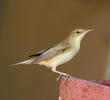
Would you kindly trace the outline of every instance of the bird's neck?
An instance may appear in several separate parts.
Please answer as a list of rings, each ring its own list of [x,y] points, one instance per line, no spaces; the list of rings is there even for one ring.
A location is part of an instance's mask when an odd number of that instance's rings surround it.
[[[71,41],[69,41],[72,47],[78,49],[79,51],[81,42],[82,39],[80,38],[71,38],[71,36],[69,40]]]

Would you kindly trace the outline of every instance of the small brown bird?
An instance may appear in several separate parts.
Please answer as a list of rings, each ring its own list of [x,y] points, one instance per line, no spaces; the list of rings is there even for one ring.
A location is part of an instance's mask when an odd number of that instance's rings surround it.
[[[85,35],[89,32],[93,30],[94,29],[85,30],[87,29],[81,29],[79,28],[74,30],[70,33],[69,37],[64,40],[60,43],[59,43],[56,45],[52,47],[42,50],[39,52],[35,54],[29,56],[30,58],[29,60],[25,60],[25,61],[14,64],[11,66],[15,65],[24,64],[37,64],[46,66],[47,68],[51,68],[52,71],[61,75],[69,76],[68,75],[68,74],[61,72],[56,70],[56,67],[67,62],[73,58],[78,52],[80,48],[80,45],[81,41]]]

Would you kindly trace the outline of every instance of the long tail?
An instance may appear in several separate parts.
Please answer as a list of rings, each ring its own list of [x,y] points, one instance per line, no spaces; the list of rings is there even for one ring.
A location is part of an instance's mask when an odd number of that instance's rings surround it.
[[[30,64],[36,59],[28,59],[30,60],[25,60],[25,61],[14,64],[13,64],[10,66],[15,66],[21,64]]]

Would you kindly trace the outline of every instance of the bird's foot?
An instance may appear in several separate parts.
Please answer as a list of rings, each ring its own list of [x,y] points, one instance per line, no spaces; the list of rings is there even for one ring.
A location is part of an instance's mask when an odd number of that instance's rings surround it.
[[[63,75],[65,74],[61,74],[57,77],[56,81],[60,81],[58,80],[63,76],[67,77],[64,79],[64,84],[66,81],[67,79],[68,81],[69,77],[73,77],[69,74],[67,74]]]
[[[64,79],[64,83],[66,86],[66,81],[71,77],[73,76],[69,74],[68,73]]]
[[[56,81],[59,81],[60,79],[63,75],[60,74],[57,78]]]

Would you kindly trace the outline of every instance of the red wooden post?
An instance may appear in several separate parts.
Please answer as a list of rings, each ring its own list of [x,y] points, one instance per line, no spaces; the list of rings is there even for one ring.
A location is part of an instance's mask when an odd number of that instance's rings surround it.
[[[70,77],[72,78],[67,79],[64,83],[64,81],[66,78],[67,77],[63,77],[61,78],[60,89],[60,100],[110,100],[110,81],[108,80],[96,81],[98,80],[89,81],[76,78]]]

